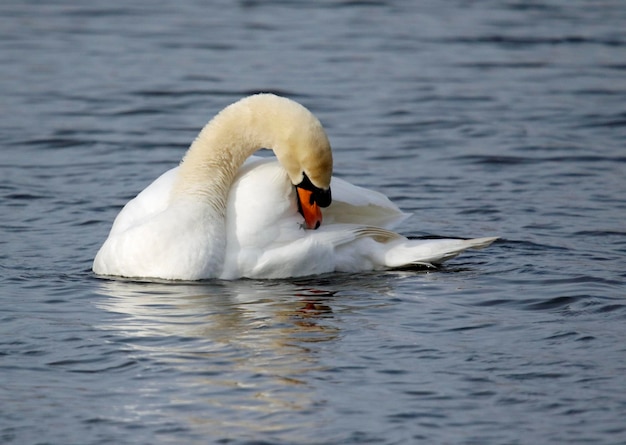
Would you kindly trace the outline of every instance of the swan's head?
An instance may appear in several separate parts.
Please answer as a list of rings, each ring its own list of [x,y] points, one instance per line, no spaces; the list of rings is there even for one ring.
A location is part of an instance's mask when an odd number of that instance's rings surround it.
[[[257,102],[255,107],[271,129],[273,140],[270,145],[298,193],[300,211],[303,215],[308,228],[317,228],[321,223],[321,212],[319,207],[328,207],[332,201],[330,185],[332,175],[333,163],[331,148],[328,138],[320,122],[308,109],[296,102],[286,98],[268,94],[263,94],[248,98]]]
[[[307,110],[303,108],[307,112],[302,116],[301,125],[284,125],[282,130],[286,137],[280,142],[274,150],[280,163],[285,169],[292,183],[299,189],[310,191],[310,199],[322,207],[328,207],[332,202],[330,187],[333,166],[332,151],[326,134],[320,122]]]
[[[212,178],[232,178],[245,159],[255,151],[261,148],[272,149],[297,191],[299,209],[304,217],[307,228],[317,228],[321,223],[321,208],[331,205],[331,195],[330,186],[333,164],[331,149],[327,136],[319,120],[305,107],[292,100],[271,94],[257,94],[242,99],[227,107],[205,126],[186,154],[181,166],[179,186],[181,190],[199,183],[204,187],[202,181],[208,167],[228,170],[232,175],[213,175]],[[224,182],[223,189],[231,185]]]
[[[332,201],[330,185],[330,178],[326,179],[327,172],[332,172],[332,158],[328,149],[329,159],[320,163],[320,159],[316,159],[314,163],[304,164],[300,174],[294,175],[288,173],[296,188],[298,200],[298,209],[304,218],[307,229],[316,229],[322,224],[322,215],[320,207],[328,207]],[[320,169],[325,167],[324,162],[329,162],[330,167],[320,170],[321,174],[316,174],[316,169],[307,169],[306,166],[311,165],[315,168]],[[328,184],[324,188],[315,184]],[[295,169],[293,173],[298,172]]]

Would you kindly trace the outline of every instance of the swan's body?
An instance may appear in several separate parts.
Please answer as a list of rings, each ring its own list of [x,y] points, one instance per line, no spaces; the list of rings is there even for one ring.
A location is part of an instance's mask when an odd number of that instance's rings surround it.
[[[419,264],[438,264],[469,248],[488,246],[496,238],[429,240],[409,240],[389,230],[407,217],[383,195],[332,177],[332,157],[327,137],[317,119],[303,107],[290,100],[271,95],[255,95],[229,106],[208,124],[193,143],[180,166],[167,171],[126,205],[115,220],[109,236],[95,258],[92,270],[99,275],[187,280],[214,278],[281,278],[341,271],[354,272]],[[253,152],[262,147],[272,147],[279,160],[250,157]],[[332,204],[323,211],[323,224],[316,230],[305,229],[320,224],[318,206],[330,205],[330,188],[333,192]],[[309,190],[311,209],[293,185]]]

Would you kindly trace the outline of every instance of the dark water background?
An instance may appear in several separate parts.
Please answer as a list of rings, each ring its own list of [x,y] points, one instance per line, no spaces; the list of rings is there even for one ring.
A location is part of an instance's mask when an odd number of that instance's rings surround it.
[[[626,285],[626,4],[622,1],[257,1],[121,1],[93,2],[4,0],[0,5],[0,443],[14,444],[364,444],[566,444],[618,444],[626,442]],[[209,282],[187,285],[110,282],[94,278],[89,265],[121,205],[176,162],[204,123],[222,107],[254,91],[276,91],[302,102],[324,122],[334,146],[337,176],[382,191],[414,216],[401,227],[405,235],[502,236],[491,248],[459,257],[437,271],[398,271],[278,281]]]

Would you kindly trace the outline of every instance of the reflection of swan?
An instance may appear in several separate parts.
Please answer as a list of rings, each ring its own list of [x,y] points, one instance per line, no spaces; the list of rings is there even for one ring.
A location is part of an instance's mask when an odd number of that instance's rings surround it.
[[[94,260],[93,269],[97,274],[118,276],[192,280],[207,278],[279,278],[310,275],[336,271],[353,272],[417,264],[438,264],[467,249],[485,247],[496,238],[468,240],[409,240],[389,230],[406,216],[383,195],[332,177],[332,156],[328,139],[319,121],[305,108],[290,100],[265,93],[246,98],[226,108],[205,126],[186,154],[180,166],[165,173],[125,206],[115,221],[108,238]],[[251,154],[263,147],[272,148],[279,162],[256,159],[244,163]],[[329,207],[323,212],[324,224],[320,207]],[[333,189],[333,202],[331,206],[331,184]]]
[[[326,301],[333,293],[328,291],[317,291],[295,286],[285,282],[277,282],[270,285],[250,281],[234,282],[216,282],[192,284],[138,283],[115,280],[102,282],[100,292],[108,298],[97,303],[99,307],[108,311],[125,315],[113,329],[119,329],[134,338],[150,337],[191,338],[210,340],[210,345],[228,345],[255,351],[265,350],[274,353],[283,347],[294,343],[293,335],[300,337],[304,330],[311,341],[329,341],[336,337],[336,329],[323,321],[329,321],[332,311]]]
[[[250,420],[299,411],[306,412],[315,409],[316,395],[310,380],[313,372],[323,368],[314,349],[339,338],[339,330],[331,309],[332,293],[325,291],[314,291],[285,282],[256,282],[252,281],[212,282],[192,284],[139,283],[116,280],[99,282],[99,293],[106,297],[95,300],[98,307],[111,313],[99,328],[110,332],[110,341],[123,345],[122,349],[138,364],[138,375],[149,375],[135,380],[135,385],[147,385],[137,393],[149,395],[151,391],[170,392],[158,397],[164,405],[140,404],[143,416],[182,416],[177,422],[199,432],[206,428],[216,438],[220,433],[227,437],[229,428],[253,434],[275,429],[281,424],[274,416],[268,423]],[[180,404],[200,404],[199,410],[176,410],[167,405],[168,396]]]

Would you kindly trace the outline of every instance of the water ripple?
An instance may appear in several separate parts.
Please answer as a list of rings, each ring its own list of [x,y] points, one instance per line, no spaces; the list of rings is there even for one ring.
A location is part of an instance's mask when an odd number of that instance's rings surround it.
[[[624,8],[620,1],[593,2],[451,2],[329,1],[300,3],[281,0],[226,2],[201,10],[196,2],[129,4],[115,0],[100,4],[60,1],[54,3],[4,2],[0,6],[0,71],[3,102],[0,213],[0,402],[0,442],[7,443],[383,443],[618,443],[626,433],[623,328],[625,318],[624,143]],[[90,271],[92,259],[120,207],[160,174],[177,163],[209,117],[239,97],[263,90],[300,100],[321,118],[333,145],[336,174],[349,181],[381,191],[414,215],[399,229],[412,237],[500,235],[501,239],[486,250],[467,253],[440,268],[325,275],[292,280],[182,283],[99,280]]]

